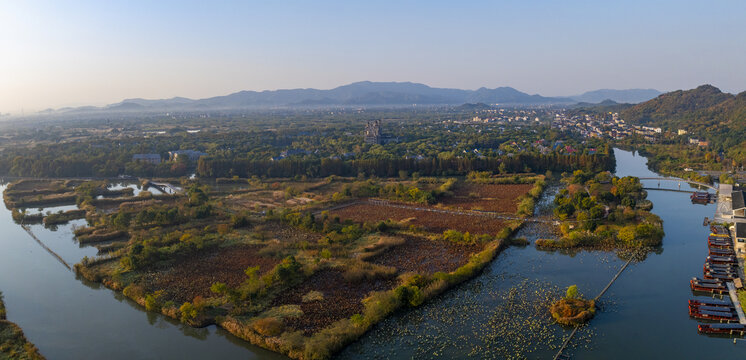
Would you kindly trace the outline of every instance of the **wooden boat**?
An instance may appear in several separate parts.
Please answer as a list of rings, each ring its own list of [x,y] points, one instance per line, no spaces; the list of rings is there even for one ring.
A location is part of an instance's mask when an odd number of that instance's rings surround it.
[[[713,244],[708,242],[708,248],[711,249],[732,249],[734,245],[730,244]]]
[[[738,267],[736,266],[729,266],[726,264],[705,264],[703,268],[704,271],[717,272],[725,272],[738,273]],[[716,266],[718,265],[727,265],[725,266]]]
[[[723,282],[715,283],[709,283],[702,281],[704,279],[699,279],[699,281],[690,280],[690,286],[692,291],[704,292],[716,294],[723,294],[728,292],[727,288]]]
[[[714,272],[716,273],[710,272],[705,272],[704,275],[705,278],[714,279],[728,280],[732,280],[737,278],[739,277],[737,274],[733,273],[720,273]]]
[[[708,253],[709,255],[724,256],[735,256],[735,251],[731,249],[727,248],[710,248]]]
[[[738,269],[738,265],[734,264],[720,264],[708,262],[705,262],[703,266],[705,268],[726,269]]]
[[[737,261],[735,257],[729,256],[708,256],[706,261],[715,264],[737,264]]]
[[[721,285],[725,286],[725,282],[721,280],[708,279],[698,278],[695,277],[690,280],[690,283],[695,282],[693,283],[713,284],[721,284]]]
[[[693,193],[689,196],[692,202],[701,203],[707,203],[709,202],[711,198],[711,194],[708,192],[700,192],[698,191]]]
[[[708,240],[708,247],[713,247],[722,248],[724,247],[729,249],[733,247],[733,245],[731,242],[727,242],[719,241]]]
[[[712,225],[711,224],[710,229],[712,233],[720,235],[720,234],[725,235],[729,235],[729,229],[721,225]]]
[[[715,311],[703,310],[697,311],[690,309],[689,314],[691,317],[699,319],[718,321],[739,321],[738,315],[730,311]]]
[[[746,334],[746,325],[735,323],[726,323],[722,324],[698,324],[698,332],[708,334],[738,335],[742,336]]]
[[[702,305],[689,305],[689,310],[695,309],[713,311],[735,312],[735,307],[720,306]]]
[[[706,298],[697,298],[695,299],[691,299],[688,301],[690,306],[693,305],[701,305],[718,306],[722,306],[733,307],[733,303],[729,300],[725,300]]]
[[[708,239],[708,245],[719,246],[731,246],[733,245],[732,241],[728,240],[716,239]]]
[[[707,238],[712,239],[725,239],[730,240],[731,238],[729,234],[730,233],[710,233],[709,237]]]
[[[708,268],[729,269],[737,269],[739,264],[735,263],[717,263],[709,261],[706,261],[703,265],[703,266]],[[730,258],[735,258],[735,256],[730,256],[710,255],[715,257]]]

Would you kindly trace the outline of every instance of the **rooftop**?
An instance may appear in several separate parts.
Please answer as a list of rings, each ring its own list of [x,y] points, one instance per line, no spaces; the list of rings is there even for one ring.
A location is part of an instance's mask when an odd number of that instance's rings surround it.
[[[725,196],[731,196],[732,194],[733,189],[733,185],[720,183],[718,189],[719,194]]]
[[[744,195],[743,191],[736,191],[732,192],[732,206],[733,210],[743,209],[746,208],[746,205],[744,201]]]
[[[746,223],[737,223],[735,224],[736,232],[736,237],[739,238],[746,238]]]

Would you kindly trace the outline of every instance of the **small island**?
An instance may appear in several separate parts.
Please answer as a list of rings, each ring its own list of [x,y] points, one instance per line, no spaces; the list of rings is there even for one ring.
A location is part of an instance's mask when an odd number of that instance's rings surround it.
[[[558,239],[540,239],[536,241],[537,246],[549,248],[601,247],[610,248],[635,248],[660,245],[664,234],[661,219],[656,215],[651,213],[652,203],[646,199],[647,193],[642,187],[639,178],[628,176],[620,178],[613,176],[608,172],[595,173],[579,170],[570,175],[563,176],[563,182],[567,184],[554,198],[554,215],[562,222],[560,228],[562,236]]]
[[[577,326],[585,323],[591,319],[595,314],[595,301],[582,299],[579,295],[576,284],[568,287],[566,296],[558,301],[551,305],[550,310],[553,318],[560,324],[570,326]]]

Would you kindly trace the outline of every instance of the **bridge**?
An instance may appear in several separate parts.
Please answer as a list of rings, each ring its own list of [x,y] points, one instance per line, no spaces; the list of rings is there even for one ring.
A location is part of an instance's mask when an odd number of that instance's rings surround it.
[[[181,191],[181,189],[169,183],[161,182],[157,182],[149,180],[144,181],[144,188],[152,187],[158,190],[164,194],[175,194]]]
[[[688,184],[693,184],[711,189],[715,191],[717,191],[717,189],[713,186],[712,185],[696,181],[677,178],[667,177],[639,177],[639,180],[647,180],[670,181],[674,181],[679,183],[679,185],[683,182],[690,183]]]

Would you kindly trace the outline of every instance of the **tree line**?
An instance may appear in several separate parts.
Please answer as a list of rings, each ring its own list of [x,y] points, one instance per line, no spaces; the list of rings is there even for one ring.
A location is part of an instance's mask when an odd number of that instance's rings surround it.
[[[422,176],[441,176],[464,175],[473,171],[486,171],[506,173],[547,171],[572,171],[579,169],[594,171],[613,169],[615,162],[613,156],[602,154],[563,155],[553,153],[549,154],[520,154],[513,156],[507,156],[484,158],[444,158],[414,159],[410,158],[346,160],[338,159],[284,159],[276,161],[266,160],[255,160],[244,158],[226,158],[204,157],[199,160],[197,168],[197,176],[210,178],[223,177],[250,177],[254,176],[265,177],[285,177],[306,176],[310,177],[345,176],[368,176],[391,177],[399,176],[403,170],[410,174],[417,173]]]

